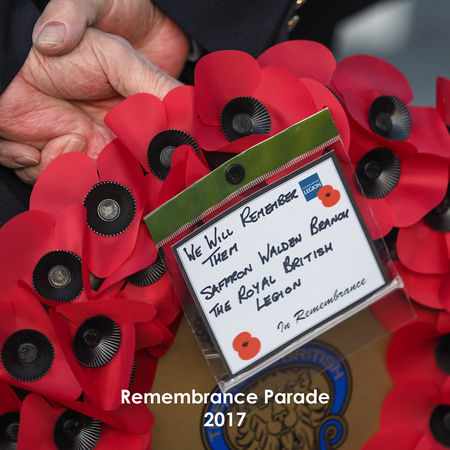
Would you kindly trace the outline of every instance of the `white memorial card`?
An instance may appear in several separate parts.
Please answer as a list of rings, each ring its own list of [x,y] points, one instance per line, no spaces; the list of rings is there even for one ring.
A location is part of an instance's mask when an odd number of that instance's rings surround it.
[[[275,355],[289,344],[327,322],[340,316],[366,299],[373,293],[387,284],[388,280],[334,153],[330,153],[253,194],[192,233],[175,245],[173,249],[190,291],[229,373],[235,375]]]

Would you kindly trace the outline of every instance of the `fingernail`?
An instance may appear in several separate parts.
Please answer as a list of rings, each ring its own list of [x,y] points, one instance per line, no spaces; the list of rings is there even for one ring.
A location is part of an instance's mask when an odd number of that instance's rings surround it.
[[[35,159],[28,156],[23,155],[23,156],[13,158],[13,161],[17,164],[23,167],[34,166],[38,165],[39,163],[39,161]]]
[[[62,153],[77,152],[83,152],[85,148],[86,144],[86,143],[81,140],[72,138],[68,141],[62,152]]]
[[[35,43],[48,45],[49,44],[58,45],[62,44],[65,38],[67,30],[66,25],[61,22],[53,21],[46,24],[43,28],[39,34]]]

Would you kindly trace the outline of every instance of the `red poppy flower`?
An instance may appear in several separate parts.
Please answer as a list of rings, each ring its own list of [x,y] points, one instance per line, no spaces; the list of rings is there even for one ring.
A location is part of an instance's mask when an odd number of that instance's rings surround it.
[[[365,55],[356,55],[345,58],[338,63],[329,87],[335,91],[352,117],[367,130],[391,140],[405,140],[409,135],[411,127],[410,115],[406,106],[413,100],[413,92],[407,80],[400,71],[388,62],[376,57]]]
[[[362,92],[375,91],[382,92],[386,89],[388,89],[401,99],[405,103],[410,103],[413,99],[413,92],[408,81],[402,73],[396,67],[384,60],[370,55],[355,55],[344,58],[338,62],[331,81],[329,85],[337,94],[341,98],[343,98],[345,89],[349,87],[353,88],[355,92]]]
[[[357,55],[343,59],[338,63],[330,86],[337,92],[349,114],[354,120],[368,132],[378,135],[385,140],[393,140],[406,141],[414,145],[419,153],[432,154],[444,157],[448,156],[449,137],[442,119],[434,108],[408,105],[413,99],[413,93],[408,82],[401,72],[388,62],[372,56],[364,55]]]
[[[427,307],[439,310],[445,309],[450,306],[449,301],[445,299],[450,297],[445,294],[448,288],[446,283],[444,283],[445,277],[444,275],[434,274],[427,274],[411,271],[399,261],[394,261],[396,268],[405,285],[405,289],[409,297],[415,301]]]
[[[143,302],[130,300],[126,301],[119,299],[108,299],[61,306],[50,313],[50,317],[60,341],[62,348],[73,371],[89,400],[103,408],[109,410],[115,409],[120,405],[120,390],[129,387],[132,371],[134,354],[138,344],[140,349],[145,345],[154,347],[157,352],[159,346],[166,349],[170,342],[167,330],[158,322],[153,320],[156,312],[154,307]],[[138,322],[143,322],[143,336],[139,336]]]
[[[159,193],[157,201],[157,206],[161,205],[183,191],[185,189],[211,172],[204,162],[200,160],[194,151],[190,146],[180,146],[173,152],[172,159],[172,167]]]
[[[105,122],[121,141],[134,155],[148,174],[146,182],[151,185],[150,189],[151,195],[148,196],[148,211],[154,210],[156,200],[164,181],[171,170],[172,154],[177,147],[186,145],[193,149],[199,158],[203,161],[203,154],[197,143],[195,133],[195,113],[193,105],[194,88],[190,86],[181,86],[169,92],[162,101],[150,94],[137,94],[128,98],[108,112],[105,118]]]
[[[15,448],[17,441],[21,407],[22,403],[13,390],[6,382],[0,381],[0,396],[1,400],[0,407],[0,442],[4,448],[9,449]]]
[[[448,126],[450,125],[450,80],[442,77],[437,77],[436,88],[436,107],[439,114],[444,123]]]
[[[166,270],[165,265],[160,257],[146,225],[142,222],[134,251],[128,260],[124,262],[120,268],[109,277],[103,280],[97,291],[95,298],[99,299],[115,297],[127,302],[127,299],[138,299],[156,308],[156,314],[155,318],[165,325],[172,323],[180,311],[181,307],[175,296],[173,288]]]
[[[398,385],[389,393],[383,404],[380,419],[380,433],[371,439],[362,449],[367,450],[373,450],[381,448],[393,448],[405,450],[436,450],[448,447],[450,443],[450,433],[447,423],[447,419],[450,409],[450,398],[441,395],[435,384],[426,379],[405,382]],[[397,433],[393,441],[389,440]]]
[[[388,232],[394,227],[404,227],[411,226],[441,202],[447,190],[448,182],[448,167],[447,160],[433,155],[423,155],[418,153],[415,147],[408,143],[396,141],[387,141],[373,134],[363,132],[353,127],[349,155],[354,166],[358,181],[379,226],[384,231]]]
[[[81,389],[64,356],[55,332],[45,311],[37,299],[25,289],[17,288],[8,301],[0,301],[0,342],[1,354],[0,379],[14,386],[48,396],[52,398],[72,400],[78,398],[81,393]]]
[[[154,421],[153,417],[145,405],[124,405],[114,412],[109,412],[102,410],[95,405],[83,402],[66,402],[60,403],[49,401],[40,395],[30,394],[24,399],[21,415],[18,438],[18,448],[33,448],[37,450],[76,448],[91,449],[131,448],[136,449],[150,449],[151,437],[151,431]]]
[[[12,295],[19,282],[25,283],[28,287],[43,303],[54,306],[62,302],[81,301],[86,300],[90,297],[89,274],[86,266],[83,262],[86,227],[86,209],[78,204],[64,210],[55,218],[41,211],[27,211],[13,218],[0,229],[0,254],[4,255],[0,263],[1,272],[4,276],[0,277],[0,290],[3,296],[7,298]]]
[[[387,354],[387,364],[391,377],[396,384],[409,380],[418,379],[427,379],[433,381],[442,392],[450,393],[450,353],[448,352],[450,339],[450,327],[446,326],[442,326],[437,327],[437,323],[427,322],[422,319],[404,327],[395,334],[389,346]]]
[[[446,275],[450,270],[450,228],[446,232],[447,228],[449,211],[449,191],[442,203],[429,213],[422,219],[413,225],[399,230],[397,241],[397,250],[400,261],[410,270],[426,274],[437,274]]]
[[[316,80],[326,86],[329,82],[336,68],[336,62],[333,54],[327,47],[320,43],[306,40],[291,40],[272,46],[260,55],[257,60],[261,68],[273,65],[283,67],[290,71],[294,75],[299,78],[308,78]]]
[[[87,234],[86,261],[91,272],[101,278],[105,278],[117,269],[131,254],[135,245],[140,224],[145,208],[145,190],[144,177],[139,163],[117,139],[106,146],[97,158],[97,165],[88,155],[77,153],[63,154],[50,164],[38,179],[31,196],[30,209],[44,211],[56,217],[64,208],[76,204],[85,206],[87,210],[87,222],[89,229]]]
[[[197,122],[197,136],[199,144],[204,150],[213,151],[219,150],[230,142],[254,134],[271,136],[291,125],[317,112],[315,105],[308,91],[299,79],[283,67],[271,66],[261,68],[257,61],[246,53],[235,51],[220,51],[204,56],[197,64],[195,74],[195,105],[199,118]]]
[[[340,102],[332,91],[318,83],[316,80],[303,78],[301,81],[309,91],[317,110],[320,111],[325,108],[329,109],[339,133],[341,137],[344,148],[348,151],[350,143],[350,127],[347,115]]]

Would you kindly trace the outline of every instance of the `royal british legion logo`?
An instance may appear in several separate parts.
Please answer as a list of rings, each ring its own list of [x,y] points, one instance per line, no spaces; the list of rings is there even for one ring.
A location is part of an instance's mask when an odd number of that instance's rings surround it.
[[[308,177],[303,180],[299,182],[300,187],[307,202],[317,197],[317,191],[322,187],[322,183],[317,173],[314,173]]]

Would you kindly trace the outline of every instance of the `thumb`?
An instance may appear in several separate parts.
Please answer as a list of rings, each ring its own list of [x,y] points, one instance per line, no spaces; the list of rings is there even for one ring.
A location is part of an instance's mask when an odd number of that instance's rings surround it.
[[[95,23],[103,15],[104,1],[99,1],[79,0],[75,2],[71,0],[52,0],[47,6],[35,25],[33,33],[33,39],[34,47],[40,52],[46,55],[62,55],[68,53],[76,47],[82,38],[87,27]]]
[[[85,36],[89,39],[91,47],[109,83],[116,92],[126,98],[138,93],[150,93],[161,99],[171,90],[183,84],[167,74],[130,45],[127,41],[119,37],[101,32],[94,29],[88,29]]]

